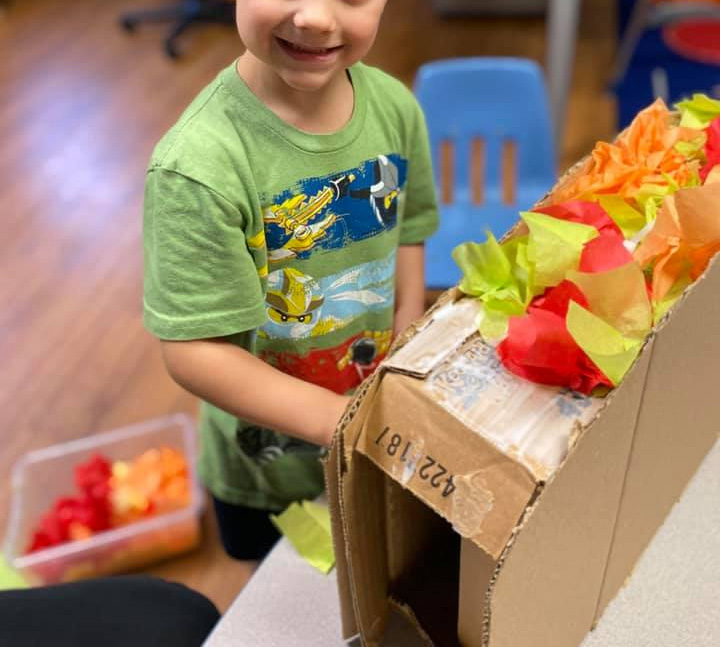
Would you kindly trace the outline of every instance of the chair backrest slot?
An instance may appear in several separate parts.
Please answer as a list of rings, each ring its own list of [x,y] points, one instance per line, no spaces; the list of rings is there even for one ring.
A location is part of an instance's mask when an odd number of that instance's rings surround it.
[[[503,141],[502,154],[502,203],[509,206],[516,204],[517,200],[516,195],[517,170],[518,166],[517,161],[517,146],[515,141],[511,139],[506,139]]]
[[[440,148],[439,171],[440,169],[440,188],[441,186],[440,198],[443,205],[452,204],[455,199],[454,193],[456,172],[455,171],[455,149],[454,142],[448,138],[441,141]]]
[[[486,154],[485,142],[482,138],[476,137],[472,139],[471,150],[470,175],[471,197],[473,205],[482,206],[485,201]]]

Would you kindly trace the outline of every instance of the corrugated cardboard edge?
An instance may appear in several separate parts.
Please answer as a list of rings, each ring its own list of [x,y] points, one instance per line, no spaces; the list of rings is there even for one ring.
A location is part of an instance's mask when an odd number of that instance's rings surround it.
[[[390,608],[396,613],[410,626],[414,629],[415,635],[412,637],[420,640],[418,641],[413,640],[413,645],[417,645],[417,647],[433,647],[434,644],[430,637],[422,628],[417,618],[411,608],[407,605],[398,601],[391,597],[389,601]]]
[[[343,637],[347,639],[359,633],[352,595],[348,562],[345,551],[346,541],[343,526],[344,513],[343,512],[339,485],[343,471],[343,442],[342,435],[336,434],[328,456],[324,464],[327,496],[329,508],[331,512],[331,525],[336,566],[337,583],[340,605],[341,625]]]
[[[371,398],[366,396],[373,391],[380,375],[376,373],[363,382],[356,391],[340,422],[324,466],[326,487],[331,518],[331,524],[336,565],[336,570],[341,616],[343,638],[348,639],[360,632],[359,619],[359,611],[356,606],[356,597],[353,592],[351,564],[348,554],[349,545],[346,539],[346,515],[343,499],[343,480],[348,471],[347,457],[353,450],[355,438],[346,433],[351,427],[352,422],[358,415],[363,404],[370,402]]]

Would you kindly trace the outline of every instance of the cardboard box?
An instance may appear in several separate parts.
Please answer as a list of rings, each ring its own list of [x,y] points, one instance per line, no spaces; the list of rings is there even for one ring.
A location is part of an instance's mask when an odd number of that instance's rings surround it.
[[[717,359],[720,355],[720,264],[717,258],[650,335],[632,369],[606,398],[592,398],[523,381],[499,367],[494,351],[476,333],[476,302],[450,290],[400,341],[378,372],[363,385],[349,408],[327,464],[344,633],[346,638],[359,633],[365,646],[379,645],[395,610],[410,622],[422,643],[471,647],[573,647],[580,644],[624,581],[717,436],[720,405],[716,392]],[[719,201],[707,205],[720,213]]]

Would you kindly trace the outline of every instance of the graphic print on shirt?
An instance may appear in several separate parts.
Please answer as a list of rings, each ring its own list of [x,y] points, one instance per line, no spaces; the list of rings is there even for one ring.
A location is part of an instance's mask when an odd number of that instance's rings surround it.
[[[398,198],[405,186],[407,175],[407,161],[398,155],[390,154],[368,160],[357,168],[322,178],[312,178],[301,181],[295,189],[290,189],[273,198],[272,204],[264,209],[265,239],[268,252],[268,259],[271,264],[286,260],[307,258],[313,248],[339,249],[352,242],[362,240],[394,228],[397,223]]]
[[[267,280],[266,306],[268,321],[259,329],[258,336],[264,339],[297,340],[324,335],[346,327],[359,317],[365,316],[370,311],[378,312],[392,307],[394,303],[394,275],[396,255],[395,250],[385,258],[357,265],[343,272],[316,279],[294,268],[285,268],[271,272]]]
[[[285,373],[342,394],[346,393],[358,386],[364,379],[372,373],[386,355],[392,340],[392,329],[384,330],[365,330],[335,347],[324,349],[313,349],[304,355],[270,350],[261,351],[259,355],[266,362]]]
[[[268,278],[266,301],[268,320],[258,331],[259,357],[286,373],[343,394],[355,387],[374,370],[387,353],[393,333],[389,327],[367,328],[364,323],[358,332],[358,320],[376,319],[371,315],[392,309],[394,302],[394,271],[396,256],[394,251],[384,259],[368,262],[318,280],[293,268],[285,268],[272,272]],[[340,343],[328,348],[323,346],[320,340],[304,353],[277,349],[275,343],[306,340],[343,330],[355,323],[354,331]]]

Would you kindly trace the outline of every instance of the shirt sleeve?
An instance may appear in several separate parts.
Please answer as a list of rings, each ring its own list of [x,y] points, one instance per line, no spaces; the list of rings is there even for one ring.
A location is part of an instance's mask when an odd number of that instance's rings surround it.
[[[413,97],[411,107],[408,134],[408,175],[405,196],[405,202],[399,241],[401,245],[422,243],[425,239],[435,232],[439,224],[435,182],[433,174],[428,134],[424,116],[420,107]]]
[[[185,340],[224,336],[256,328],[266,320],[262,284],[255,259],[246,239],[245,221],[239,209],[212,189],[181,174],[159,168],[150,169],[146,180],[143,231],[144,259],[144,323],[147,329],[162,340]]]

